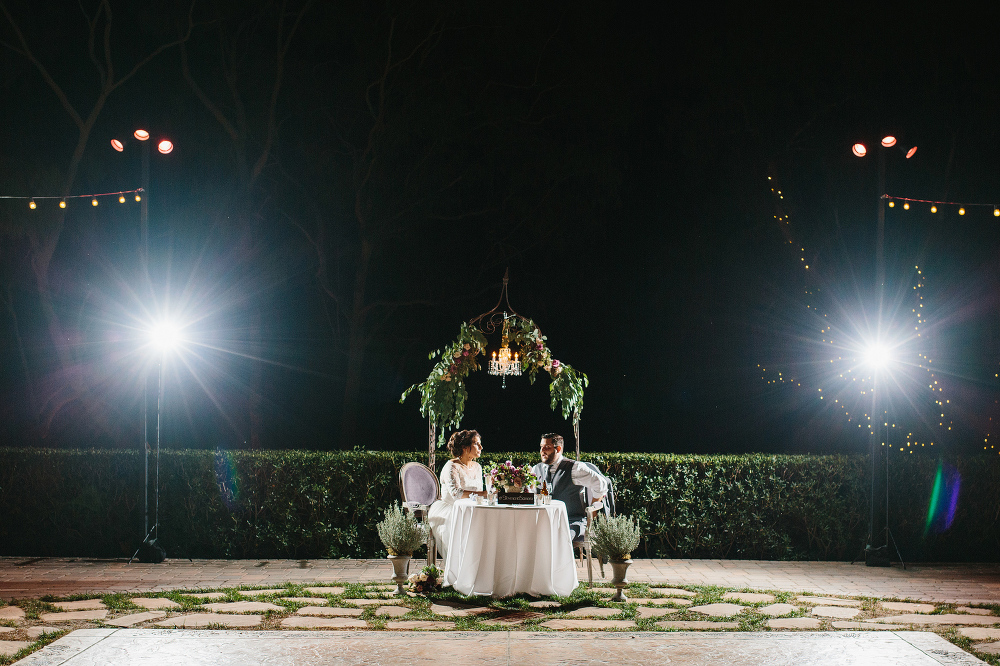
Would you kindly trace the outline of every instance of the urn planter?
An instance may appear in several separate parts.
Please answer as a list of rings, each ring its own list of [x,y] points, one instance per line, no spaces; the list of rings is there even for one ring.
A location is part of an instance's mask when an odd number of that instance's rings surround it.
[[[404,585],[408,582],[408,573],[409,563],[412,556],[408,554],[404,555],[390,555],[387,557],[393,565],[394,573],[393,580],[397,585],[397,589],[396,594],[405,595]]]
[[[617,590],[611,601],[616,602],[626,602],[627,598],[624,593],[624,589],[630,584],[627,578],[627,570],[632,561],[631,559],[611,559],[610,564],[613,574],[612,583]]]

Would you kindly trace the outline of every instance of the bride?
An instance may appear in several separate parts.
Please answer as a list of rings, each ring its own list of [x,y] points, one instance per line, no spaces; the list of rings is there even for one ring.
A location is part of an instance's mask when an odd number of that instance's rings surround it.
[[[483,493],[483,474],[481,466],[476,460],[481,454],[483,449],[479,433],[475,430],[461,430],[452,434],[447,444],[448,449],[452,456],[444,465],[440,474],[441,499],[435,502],[428,511],[428,521],[432,529],[442,559],[446,559],[450,532],[449,522],[456,500],[469,497],[472,493]]]

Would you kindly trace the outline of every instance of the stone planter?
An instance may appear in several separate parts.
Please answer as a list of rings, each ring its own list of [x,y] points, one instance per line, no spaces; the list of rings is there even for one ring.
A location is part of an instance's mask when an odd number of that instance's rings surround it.
[[[623,591],[629,584],[627,577],[627,570],[632,561],[631,559],[611,559],[610,564],[613,574],[612,583],[617,590],[616,594],[612,597],[611,601],[616,602],[624,602],[628,600]]]
[[[506,493],[519,493],[523,492],[523,486],[515,485],[503,485],[504,489]]]
[[[408,582],[408,573],[409,563],[412,556],[408,555],[390,555],[387,557],[392,563],[394,571],[393,582],[397,583],[397,589],[396,594],[405,595],[404,585]]]

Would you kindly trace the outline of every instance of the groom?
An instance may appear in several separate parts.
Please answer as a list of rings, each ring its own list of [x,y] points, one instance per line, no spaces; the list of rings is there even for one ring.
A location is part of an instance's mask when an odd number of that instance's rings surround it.
[[[581,489],[586,488],[591,502],[595,502],[603,498],[608,490],[607,480],[599,473],[581,462],[563,457],[564,440],[561,435],[550,433],[541,436],[540,447],[541,462],[534,466],[533,471],[539,482],[546,481],[552,498],[563,501],[566,506],[571,534],[574,540],[582,535],[586,526],[586,514]]]

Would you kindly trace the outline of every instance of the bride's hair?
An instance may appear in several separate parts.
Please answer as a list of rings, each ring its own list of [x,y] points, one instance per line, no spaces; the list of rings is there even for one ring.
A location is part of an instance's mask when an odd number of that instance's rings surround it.
[[[459,458],[465,450],[473,445],[474,439],[480,434],[475,430],[461,430],[453,433],[450,438],[447,444],[448,450],[454,458]]]

